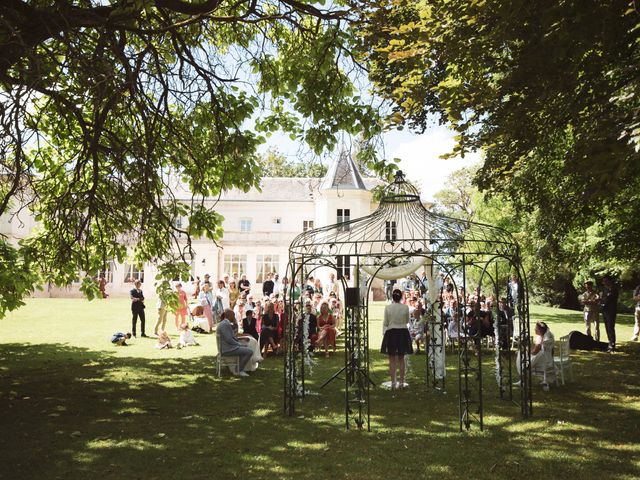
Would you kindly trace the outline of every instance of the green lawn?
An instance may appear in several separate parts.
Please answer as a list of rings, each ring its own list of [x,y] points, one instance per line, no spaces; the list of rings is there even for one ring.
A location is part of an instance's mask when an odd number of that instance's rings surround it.
[[[519,407],[498,399],[487,357],[485,400],[485,432],[458,433],[456,357],[448,358],[448,394],[429,392],[423,381],[424,355],[411,357],[410,388],[394,396],[388,391],[372,389],[372,433],[344,430],[342,383],[335,382],[300,405],[296,419],[282,416],[282,357],[267,359],[251,378],[215,377],[213,336],[200,336],[201,346],[178,350],[155,350],[155,340],[138,338],[127,348],[114,348],[108,340],[114,331],[129,329],[129,301],[113,299],[91,302],[69,299],[35,299],[0,322],[0,404],[3,432],[0,438],[0,478],[122,478],[133,479],[176,478],[317,479],[462,478],[521,478],[640,479],[640,345],[628,343],[632,326],[631,316],[620,316],[617,330],[621,350],[616,354],[573,352],[575,381],[546,393],[534,385],[534,417],[524,422],[519,416]],[[580,313],[534,306],[531,319],[548,321],[556,337],[582,327]],[[372,378],[378,383],[385,380],[386,360],[379,353],[382,303],[371,308]],[[341,366],[342,354],[328,359],[320,358],[310,384],[312,390]]]

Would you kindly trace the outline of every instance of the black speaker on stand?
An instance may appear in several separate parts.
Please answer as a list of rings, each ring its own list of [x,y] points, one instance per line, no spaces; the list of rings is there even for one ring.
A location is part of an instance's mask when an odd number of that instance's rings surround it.
[[[360,307],[360,300],[359,289],[356,287],[349,287],[345,289],[345,307]]]

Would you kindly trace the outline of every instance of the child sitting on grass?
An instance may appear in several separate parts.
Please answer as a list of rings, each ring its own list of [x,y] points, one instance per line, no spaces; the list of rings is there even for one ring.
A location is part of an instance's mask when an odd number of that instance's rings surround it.
[[[162,330],[159,335],[157,343],[155,347],[158,349],[172,348],[171,340],[169,336],[166,331]]]
[[[131,333],[126,333],[118,332],[114,334],[113,334],[111,338],[111,343],[117,346],[127,346],[126,340],[130,339],[131,337]]]
[[[180,334],[179,341],[177,347],[178,349],[188,346],[197,346],[198,344],[196,341],[193,333],[189,327],[189,325],[185,322],[180,325]]]

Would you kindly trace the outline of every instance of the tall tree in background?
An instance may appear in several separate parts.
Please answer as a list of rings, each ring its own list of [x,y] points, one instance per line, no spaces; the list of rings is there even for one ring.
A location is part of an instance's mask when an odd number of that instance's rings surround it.
[[[261,155],[258,161],[264,176],[273,177],[304,177],[319,178],[324,177],[327,171],[327,167],[319,161],[314,162],[298,161],[294,161],[288,160],[286,156],[281,153],[274,148],[270,148],[265,154]]]
[[[530,230],[540,241],[541,257],[556,263],[567,260],[565,246],[588,233],[589,251],[599,260],[614,262],[614,266],[600,265],[604,269],[634,262],[640,257],[640,156],[640,77],[637,72],[640,58],[640,16],[633,1],[625,0],[593,1],[567,1],[445,0],[425,1],[388,0],[368,3],[361,11],[362,48],[378,91],[395,103],[391,121],[423,131],[434,117],[457,131],[457,143],[452,156],[475,150],[484,151],[484,162],[473,181],[488,194],[503,194],[511,206],[531,220]]]
[[[20,299],[32,290],[36,272],[42,272],[44,280],[65,285],[75,278],[79,269],[93,276],[111,260],[133,255],[135,262],[157,260],[162,278],[174,278],[187,264],[191,245],[177,239],[197,235],[215,240],[221,236],[221,219],[203,199],[230,187],[249,188],[261,177],[255,149],[271,131],[281,130],[308,144],[315,153],[335,147],[337,132],[374,134],[379,130],[376,111],[359,97],[351,81],[358,67],[351,57],[350,10],[339,1],[327,7],[299,0],[2,0],[0,8],[0,217],[28,208],[40,224],[37,233],[17,247],[0,237],[0,314],[20,304]],[[98,288],[88,276],[81,287],[90,297]],[[173,221],[176,217],[187,217],[186,228]]]

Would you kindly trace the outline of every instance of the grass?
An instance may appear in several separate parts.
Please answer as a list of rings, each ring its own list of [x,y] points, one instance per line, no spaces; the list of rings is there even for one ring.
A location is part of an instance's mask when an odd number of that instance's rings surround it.
[[[296,419],[282,415],[282,358],[268,358],[251,378],[215,377],[213,336],[200,336],[201,346],[178,350],[155,350],[154,340],[138,338],[129,348],[112,348],[109,335],[129,327],[128,301],[115,299],[91,302],[69,299],[35,299],[0,322],[0,426],[0,478],[125,478],[133,479],[188,478],[305,479],[344,478],[373,480],[395,478],[482,479],[523,478],[636,479],[640,477],[640,372],[638,368],[640,345],[623,342],[631,336],[632,317],[621,315],[617,329],[621,344],[619,353],[573,352],[575,381],[546,393],[534,386],[534,417],[522,421],[517,406],[497,398],[488,357],[485,396],[485,431],[458,432],[456,356],[448,358],[448,394],[429,392],[422,377],[424,356],[412,356],[411,388],[392,397],[391,392],[374,388],[371,395],[372,433],[344,430],[342,383],[335,382],[300,405]],[[582,327],[580,313],[533,306],[531,319],[548,321],[556,337]],[[386,379],[386,360],[379,352],[382,303],[371,307],[372,378],[378,383]],[[320,358],[310,384],[312,390],[341,366],[341,354],[329,359]]]

